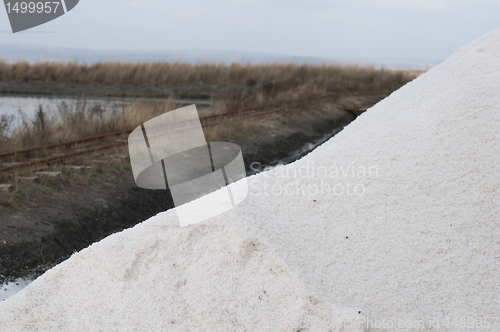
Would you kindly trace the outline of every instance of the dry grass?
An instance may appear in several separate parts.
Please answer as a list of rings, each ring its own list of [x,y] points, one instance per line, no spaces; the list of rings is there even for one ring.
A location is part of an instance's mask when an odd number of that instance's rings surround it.
[[[11,134],[0,142],[0,150],[9,151],[56,143],[107,133],[134,128],[146,121],[156,116],[172,110],[178,107],[173,99],[167,99],[163,102],[156,102],[137,100],[127,107],[120,111],[109,111],[99,104],[88,104],[86,99],[82,98],[73,103],[60,102],[56,114],[49,116],[40,105],[33,119],[22,117],[22,124],[18,127],[13,129]]]
[[[160,102],[137,100],[119,112],[109,111],[99,104],[88,104],[85,99],[81,99],[71,104],[62,102],[58,105],[57,113],[50,117],[40,105],[33,119],[23,117],[21,126],[13,130],[11,134],[0,141],[0,152],[16,150],[68,141],[75,139],[134,128],[152,118],[180,107],[173,98]],[[234,139],[244,137],[256,132],[255,121],[251,119],[235,119],[221,124],[205,128],[207,139],[226,139],[230,137]],[[198,112],[203,116],[222,112],[217,107],[212,107]],[[47,157],[42,150],[37,157]],[[24,161],[17,158],[16,161]]]
[[[416,73],[357,66],[277,64],[239,64],[225,65],[208,63],[196,65],[181,63],[158,62],[152,63],[129,63],[111,62],[89,65],[72,62],[40,62],[32,64],[22,61],[11,63],[0,61],[0,80],[11,80],[78,83],[83,84],[96,82],[105,84],[120,85],[140,84],[167,85],[185,84],[201,82],[224,85],[212,99],[212,105],[208,110],[202,111],[203,115],[229,112],[272,102],[322,97],[327,95],[351,93],[371,93],[375,92],[390,93],[416,77]],[[104,133],[133,128],[147,120],[178,107],[171,96],[162,103],[139,100],[121,111],[112,112],[97,104],[91,104],[82,99],[73,104],[61,103],[55,115],[50,116],[40,107],[34,118],[23,118],[21,126],[12,130],[10,137],[6,136],[12,122],[11,118],[4,116],[0,119],[0,150],[13,150],[66,141]],[[223,136],[224,129],[216,136]]]
[[[266,85],[264,88],[270,92],[280,89],[288,85],[295,86],[303,83],[328,85],[331,89],[345,91],[345,89],[367,90],[375,90],[386,89],[393,90],[410,79],[407,72],[382,69],[366,66],[314,65],[310,64],[298,65],[293,63],[285,64],[242,64],[236,63],[229,65],[206,63],[194,65],[186,63],[154,62],[137,63],[133,62],[111,62],[92,64],[81,64],[74,62],[52,62],[48,61],[33,63],[22,61],[10,63],[0,60],[0,80],[11,80],[80,83],[98,83],[118,85],[139,84],[170,85],[204,82],[210,84],[241,84],[249,86]]]
[[[205,136],[207,142],[234,142],[240,139],[250,137],[257,134],[264,129],[261,122],[257,119],[251,118],[247,118],[245,119],[233,119],[226,122],[204,128],[204,132]]]
[[[109,85],[136,85],[149,84],[159,86],[167,86],[198,83],[219,84],[225,87],[213,98],[219,109],[226,111],[231,111],[272,101],[277,101],[295,98],[313,98],[335,93],[359,92],[363,93],[380,92],[392,92],[416,77],[418,73],[400,70],[380,69],[370,66],[314,65],[310,64],[298,65],[293,63],[283,64],[237,64],[226,65],[210,63],[196,64],[162,62],[144,63],[108,62],[100,64],[81,64],[73,62],[40,62],[32,64],[25,61],[10,63],[0,61],[0,80],[12,80],[74,83],[79,84],[99,83]]]

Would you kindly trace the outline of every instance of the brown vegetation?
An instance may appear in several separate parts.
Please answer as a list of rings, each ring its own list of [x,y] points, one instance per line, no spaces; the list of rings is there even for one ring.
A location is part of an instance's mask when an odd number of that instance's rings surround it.
[[[134,128],[147,120],[176,108],[176,103],[171,99],[167,99],[163,102],[156,102],[137,100],[119,112],[111,112],[98,103],[89,104],[84,97],[73,103],[62,102],[58,104],[56,113],[49,116],[40,105],[34,117],[30,119],[23,117],[21,125],[13,130],[9,136],[0,141],[0,151],[10,151],[51,144],[112,132]]]
[[[111,62],[92,64],[81,64],[74,62],[44,62],[30,63],[26,61],[21,61],[10,63],[0,60],[0,80],[44,81],[49,82],[53,81],[86,84],[94,82],[117,85],[140,84],[169,85],[204,82],[210,84],[240,84],[252,87],[261,84],[263,89],[268,93],[275,93],[279,90],[297,86],[304,83],[326,86],[334,92],[349,91],[353,89],[360,91],[377,91],[382,89],[393,90],[405,83],[412,78],[404,71],[396,71],[365,66],[315,65],[310,64],[300,65],[291,63],[287,64],[240,64],[236,63],[229,65],[207,63],[194,65],[186,63],[154,62],[150,63],[116,62]]]
[[[158,62],[148,63],[107,62],[100,64],[81,64],[73,62],[45,62],[31,63],[24,61],[9,63],[0,61],[0,80],[59,82],[82,84],[98,83],[117,86],[149,84],[159,86],[174,86],[200,83],[222,85],[219,93],[213,96],[218,108],[231,111],[271,101],[287,100],[292,98],[317,97],[336,93],[361,92],[392,92],[414,78],[417,74],[400,70],[378,69],[371,66],[314,65],[310,64],[299,65],[291,63],[285,64],[234,64],[228,65],[208,63],[194,65],[185,63]]]
[[[23,61],[11,63],[0,61],[0,80],[42,81],[47,82],[53,81],[84,84],[95,82],[113,85],[131,85],[146,84],[163,85],[190,84],[203,82],[209,84],[219,84],[223,87],[212,99],[212,105],[204,114],[213,114],[230,112],[271,102],[315,98],[337,94],[354,93],[389,93],[413,79],[417,75],[408,72],[357,66],[277,64],[237,64],[227,65],[206,63],[195,65],[183,63],[129,63],[111,62],[89,65],[72,62],[46,62],[30,63]],[[104,133],[133,128],[153,117],[178,107],[175,103],[175,96],[167,96],[165,102],[152,102],[137,100],[120,112],[112,113],[99,104],[88,104],[83,97],[75,104],[60,103],[56,115],[48,116],[40,106],[34,118],[29,119],[23,118],[22,125],[14,129],[8,139],[5,134],[9,129],[12,119],[4,116],[0,120],[0,150],[11,150],[61,142]]]

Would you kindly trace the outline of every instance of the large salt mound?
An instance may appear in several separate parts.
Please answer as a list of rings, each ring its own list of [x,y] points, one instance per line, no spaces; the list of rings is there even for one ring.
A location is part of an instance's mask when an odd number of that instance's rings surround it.
[[[298,331],[357,331],[361,330],[390,331],[438,330],[443,331],[491,331],[500,310],[499,290],[500,270],[500,156],[500,29],[463,48],[443,63],[397,91],[364,114],[339,134],[306,157],[292,164],[248,178],[251,192],[247,200],[231,211],[200,225],[178,228],[174,210],[163,213],[131,229],[112,236],[75,255],[38,279],[19,294],[0,304],[0,324],[6,330],[103,330]]]
[[[8,301],[1,307],[0,320],[1,329],[39,331],[88,331],[105,330],[128,331],[243,331],[247,330],[264,331],[295,331],[308,325],[318,331],[327,331],[329,326],[349,322],[348,331],[361,331],[354,317],[346,310],[339,310],[305,293],[303,287],[270,247],[254,239],[243,240],[225,224],[185,228],[171,228],[151,220],[130,230],[112,236],[90,247],[46,273],[16,297]]]

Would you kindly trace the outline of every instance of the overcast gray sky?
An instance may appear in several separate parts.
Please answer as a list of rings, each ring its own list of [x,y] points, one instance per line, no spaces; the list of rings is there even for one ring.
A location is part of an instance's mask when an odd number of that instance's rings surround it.
[[[14,43],[49,46],[114,50],[169,50],[192,49],[237,50],[330,58],[353,57],[376,59],[384,58],[442,60],[467,43],[491,30],[500,27],[500,0],[312,0],[82,0],[72,11],[58,19],[23,33],[13,34],[6,33],[10,28],[5,10],[0,10],[0,43]]]

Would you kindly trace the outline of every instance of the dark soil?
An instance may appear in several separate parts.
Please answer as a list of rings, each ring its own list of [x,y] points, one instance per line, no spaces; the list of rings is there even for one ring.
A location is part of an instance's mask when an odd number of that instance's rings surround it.
[[[84,184],[73,183],[68,177],[76,175],[65,173],[61,179],[48,179],[39,184],[32,184],[19,190],[23,194],[22,202],[15,198],[10,207],[0,207],[0,275],[11,278],[32,274],[39,274],[68,257],[73,253],[80,250],[112,233],[128,228],[149,217],[173,207],[173,203],[169,191],[146,190],[137,187],[129,171],[104,168],[101,174],[93,173],[101,178],[88,177],[88,182]],[[0,277],[0,283],[4,280]]]
[[[217,93],[223,92],[225,89],[234,88],[234,85],[227,85],[202,83],[182,84],[166,86],[159,86],[151,84],[131,85],[110,85],[98,83],[84,84],[78,84],[62,82],[51,82],[35,81],[25,82],[18,80],[0,80],[0,94],[18,94],[41,95],[85,96],[100,97],[126,97],[149,98],[164,98],[172,95],[178,98],[197,99],[209,99]]]

